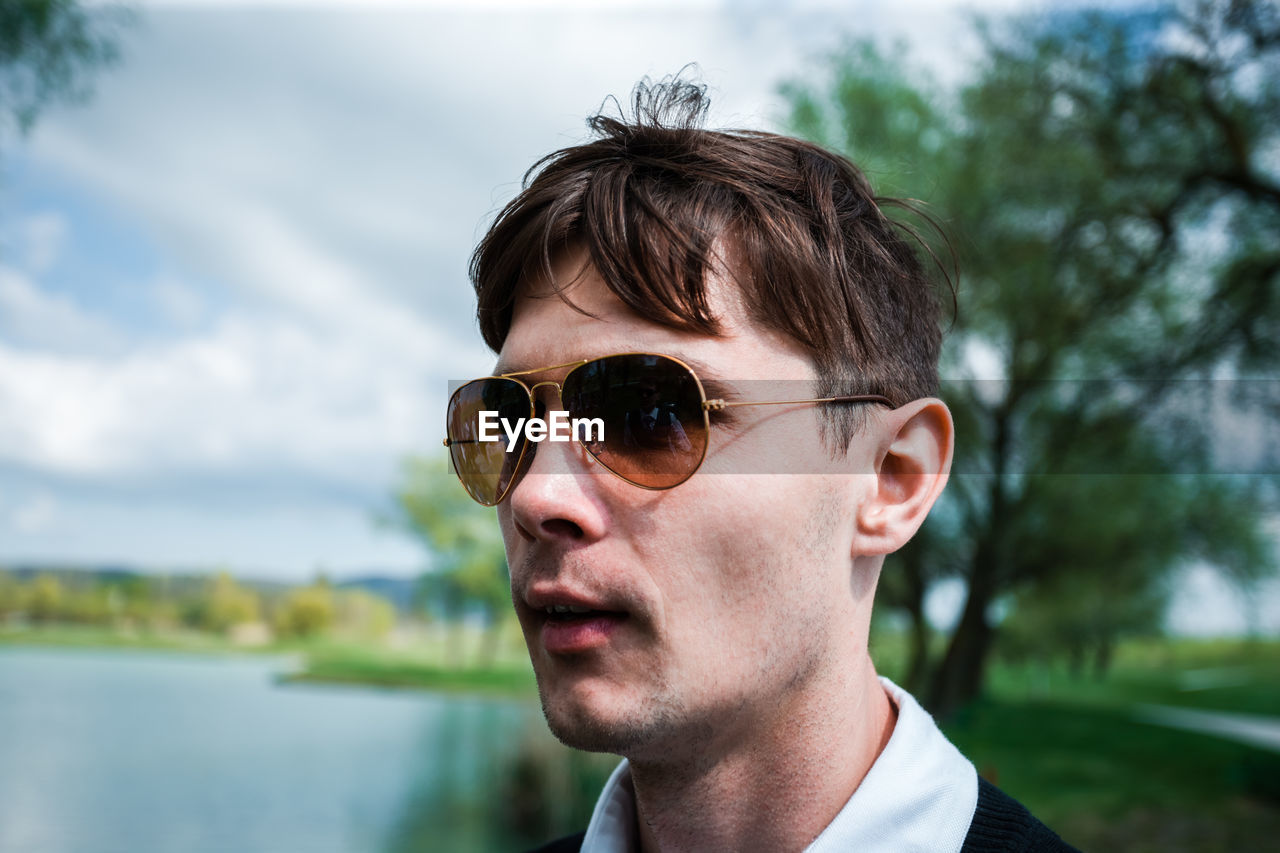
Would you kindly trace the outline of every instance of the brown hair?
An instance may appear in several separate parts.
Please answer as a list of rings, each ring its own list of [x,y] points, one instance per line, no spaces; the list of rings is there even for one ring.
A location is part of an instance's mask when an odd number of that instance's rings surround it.
[[[510,328],[514,300],[523,283],[551,279],[552,258],[572,245],[585,247],[591,262],[611,291],[639,315],[658,324],[714,335],[719,327],[708,306],[705,278],[722,243],[732,251],[728,267],[754,320],[799,342],[811,353],[818,378],[817,395],[881,394],[898,404],[937,393],[940,337],[938,300],[914,246],[927,247],[910,228],[890,220],[881,208],[909,204],[875,197],[863,173],[847,159],[806,141],[759,131],[711,131],[700,128],[708,106],[704,87],[675,78],[656,84],[641,82],[633,93],[634,119],[598,114],[588,121],[597,139],[544,156],[526,172],[522,192],[501,211],[471,259],[470,274],[478,296],[478,322],[487,345],[499,351]],[[858,427],[861,407],[829,406],[828,439],[842,450]]]

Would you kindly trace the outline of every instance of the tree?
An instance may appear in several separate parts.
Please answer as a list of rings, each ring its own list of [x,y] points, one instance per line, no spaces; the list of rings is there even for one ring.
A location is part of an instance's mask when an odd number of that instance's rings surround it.
[[[55,621],[61,616],[66,597],[65,589],[57,578],[46,574],[41,574],[34,578],[29,585],[26,595],[26,611],[32,622],[41,623]]]
[[[281,636],[311,639],[328,631],[334,623],[336,608],[334,593],[328,581],[321,577],[314,584],[290,590],[275,612],[275,629]]]
[[[99,8],[88,10],[75,0],[7,0],[0,4],[0,131],[12,126],[23,133],[29,130],[44,107],[58,100],[80,100],[89,94],[89,74],[119,58],[113,31],[129,18],[122,10]]]
[[[510,613],[510,583],[504,547],[493,509],[476,504],[460,486],[443,459],[435,458],[408,459],[402,483],[397,493],[397,511],[390,523],[419,539],[431,556],[431,565],[421,578],[421,591],[426,600],[437,605],[455,619],[469,609],[479,612],[489,628],[481,656],[489,662],[496,652],[497,628]]]
[[[1195,554],[1248,579],[1269,567],[1255,482],[1218,476],[1217,424],[1194,404],[1207,399],[1213,417],[1223,412],[1222,386],[1200,380],[1211,375],[1273,371],[1280,356],[1280,193],[1272,151],[1280,133],[1280,90],[1276,87],[1280,28],[1274,8],[1258,2],[1206,2],[1179,12],[1167,9],[1120,16],[1071,14],[983,29],[987,57],[975,80],[952,98],[864,45],[838,58],[826,89],[790,86],[795,128],[874,166],[870,176],[890,192],[927,200],[949,220],[967,279],[944,358],[947,399],[958,419],[957,471],[940,512],[945,522],[901,561],[906,578],[885,583],[899,599],[919,606],[928,583],[953,571],[967,583],[966,601],[943,656],[925,682],[924,697],[937,713],[947,713],[977,695],[996,633],[994,606],[1011,598],[1028,602],[1069,578],[1102,581],[1121,570],[1141,578],[1132,595]],[[1218,512],[1193,523],[1210,492]],[[949,560],[927,567],[921,555],[948,554]],[[1228,522],[1234,537],[1204,534]]]
[[[0,570],[0,621],[11,615],[21,611],[23,604],[22,586],[17,579],[7,571]]]
[[[1251,483],[1179,474],[1135,475],[1060,477],[1035,503],[1036,521],[1021,528],[1028,536],[1012,546],[1040,581],[1022,586],[1014,595],[1011,617],[1001,625],[1002,634],[1013,637],[1014,651],[1047,659],[1064,653],[1076,673],[1090,660],[1097,675],[1107,672],[1116,643],[1125,636],[1158,634],[1171,590],[1169,569],[1199,559],[1211,559],[1226,573],[1249,578],[1269,562],[1269,545],[1250,513],[1241,514]]]
[[[201,594],[193,603],[190,614],[190,620],[195,627],[215,633],[225,633],[237,624],[257,622],[261,619],[261,604],[257,592],[239,585],[229,572],[220,571],[208,580]]]
[[[393,604],[383,597],[361,589],[354,589],[341,591],[336,597],[336,623],[342,631],[363,638],[381,640],[391,631],[395,624],[395,610]]]

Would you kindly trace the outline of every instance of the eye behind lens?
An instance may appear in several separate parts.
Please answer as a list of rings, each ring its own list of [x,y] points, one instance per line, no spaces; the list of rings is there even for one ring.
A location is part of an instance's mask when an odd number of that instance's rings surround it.
[[[702,406],[703,396],[696,377],[684,364],[664,355],[632,353],[605,357],[580,366],[565,379],[563,390],[564,405],[572,417],[599,418],[604,423],[604,441],[587,444],[587,449],[602,465],[626,481],[643,488],[664,489],[678,485],[692,475],[705,455],[707,444],[707,421]]]
[[[472,381],[458,388],[451,397],[447,413],[447,431],[450,441],[450,452],[455,471],[469,494],[480,503],[491,506],[499,502],[508,490],[520,464],[525,442],[522,432],[513,437],[507,428],[534,415],[528,390],[518,381],[500,377],[489,377]]]

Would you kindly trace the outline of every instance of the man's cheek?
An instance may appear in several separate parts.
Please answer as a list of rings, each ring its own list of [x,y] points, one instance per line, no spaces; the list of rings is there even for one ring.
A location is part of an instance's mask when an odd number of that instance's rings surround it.
[[[517,530],[509,510],[505,510],[505,504],[510,502],[504,501],[504,505],[498,506],[498,520],[508,566],[512,568],[514,576],[514,568],[518,565],[525,543],[523,538]]]

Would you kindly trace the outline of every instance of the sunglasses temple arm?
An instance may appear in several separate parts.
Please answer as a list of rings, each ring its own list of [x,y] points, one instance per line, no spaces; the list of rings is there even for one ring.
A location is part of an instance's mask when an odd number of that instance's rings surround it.
[[[857,395],[847,396],[793,400],[771,401],[727,401],[719,398],[706,400],[702,405],[705,411],[718,411],[726,408],[754,406],[783,405],[793,405],[815,403],[830,403],[839,402],[862,403],[872,403],[884,405],[894,409],[893,403],[888,398],[878,395]]]

